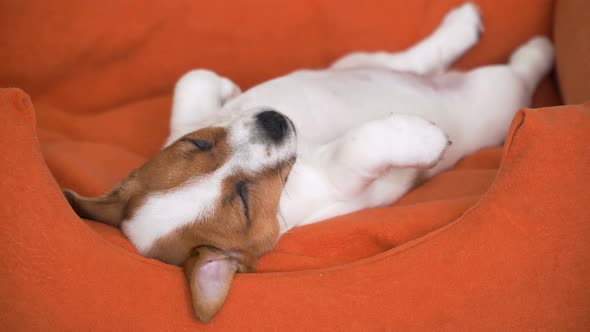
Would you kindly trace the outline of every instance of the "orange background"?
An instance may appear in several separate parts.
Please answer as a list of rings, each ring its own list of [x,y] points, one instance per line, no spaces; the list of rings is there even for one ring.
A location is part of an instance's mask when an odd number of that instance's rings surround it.
[[[58,186],[70,187],[84,194],[100,195],[156,151],[167,134],[172,85],[181,74],[192,68],[210,68],[235,80],[243,89],[296,68],[323,66],[350,50],[401,50],[430,33],[448,10],[462,1],[402,0],[352,2],[327,0],[206,2],[202,1],[171,1],[166,3],[105,1],[91,5],[84,1],[1,1],[0,9],[0,87],[19,87],[29,94],[35,107],[21,90],[0,89],[0,253],[0,330],[37,330],[41,331],[230,329],[334,329],[459,330],[586,329],[590,324],[590,292],[586,285],[590,278],[590,213],[588,209],[590,106],[566,106],[518,113],[506,146],[482,150],[413,191],[391,207],[363,211],[294,230],[283,237],[274,251],[263,258],[256,273],[237,275],[225,306],[207,326],[201,326],[192,313],[188,288],[181,269],[139,256],[116,228],[77,218],[62,196]],[[463,69],[505,61],[512,50],[536,33],[551,34],[553,2],[546,0],[479,1],[486,29],[482,41],[456,65]],[[535,107],[561,104],[553,80],[546,80],[535,94]]]

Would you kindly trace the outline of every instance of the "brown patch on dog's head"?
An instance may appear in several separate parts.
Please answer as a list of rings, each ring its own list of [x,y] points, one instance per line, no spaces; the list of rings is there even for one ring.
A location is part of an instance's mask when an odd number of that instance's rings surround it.
[[[212,214],[195,223],[191,223],[159,239],[151,248],[146,255],[163,261],[179,263],[188,257],[194,247],[204,246],[213,247],[227,252],[234,258],[239,260],[245,268],[239,270],[252,270],[256,262],[261,255],[272,249],[278,237],[280,228],[277,218],[277,213],[281,194],[287,175],[292,167],[293,159],[275,168],[269,168],[252,175],[238,174],[227,178],[222,182],[221,197],[217,202]]]
[[[231,149],[226,141],[227,132],[224,128],[208,127],[186,135],[173,144],[162,150],[139,168],[133,171],[109,193],[103,196],[94,198],[81,196],[69,189],[63,190],[65,196],[73,209],[80,217],[100,221],[118,227],[122,221],[132,215],[137,208],[150,193],[167,191],[177,187],[192,178],[209,174],[221,166],[231,154]]]
[[[139,168],[134,171],[107,195],[96,198],[83,197],[70,190],[63,191],[72,208],[82,217],[100,221],[116,226],[122,225],[125,233],[142,254],[165,262],[184,266],[191,288],[195,313],[203,321],[209,321],[221,307],[228,292],[235,273],[252,271],[261,256],[272,249],[278,239],[280,230],[277,213],[284,184],[295,160],[295,133],[292,123],[277,112],[265,110],[251,118],[239,119],[226,128],[207,127],[186,135],[161,151]],[[157,235],[146,244],[144,231],[150,235],[159,223],[165,223],[179,215],[174,213],[177,208],[188,209],[189,214],[179,214],[186,219],[176,220],[171,224],[179,226]],[[162,196],[173,201],[157,208],[158,219],[151,219],[154,215],[147,207]],[[175,206],[175,200],[180,190],[183,202]],[[203,200],[202,193],[211,193],[205,197],[211,200]],[[136,219],[150,219],[143,224]]]

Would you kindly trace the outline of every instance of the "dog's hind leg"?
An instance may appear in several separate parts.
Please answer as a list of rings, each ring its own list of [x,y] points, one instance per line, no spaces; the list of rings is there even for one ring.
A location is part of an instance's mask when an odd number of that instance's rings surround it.
[[[467,3],[454,9],[448,13],[438,28],[429,36],[414,46],[404,51],[397,53],[378,52],[372,53],[353,53],[343,57],[335,62],[330,68],[336,69],[371,68],[385,68],[391,70],[416,73],[422,75],[431,74],[445,71],[448,67],[470,48],[476,44],[482,31],[481,20],[476,4]]]
[[[529,106],[534,92],[539,82],[551,70],[553,62],[553,46],[547,37],[534,37],[514,51],[507,65],[496,65],[480,67],[455,77],[445,75],[441,75],[435,78],[440,86],[455,85],[460,87],[448,98],[443,98],[445,105],[441,109],[445,110],[446,114],[441,114],[439,124],[443,127],[454,131],[448,133],[456,143],[445,155],[445,159],[426,172],[427,177],[448,168],[461,158],[484,147],[497,146],[505,139],[515,114],[519,109]],[[454,81],[449,83],[444,80]],[[451,128],[461,128],[456,130]]]
[[[512,71],[522,82],[525,86],[526,92],[531,96],[542,78],[545,77],[552,67],[553,63],[554,52],[553,47],[548,37],[538,36],[531,39],[526,43],[517,49],[511,56],[508,65]]]
[[[170,128],[170,134],[164,146],[168,146],[176,140],[185,134],[199,128],[203,120],[208,117],[214,112],[218,111],[226,102],[240,94],[240,90],[238,86],[229,79],[222,77],[211,71],[205,70],[192,70],[180,78],[175,87],[173,101]]]

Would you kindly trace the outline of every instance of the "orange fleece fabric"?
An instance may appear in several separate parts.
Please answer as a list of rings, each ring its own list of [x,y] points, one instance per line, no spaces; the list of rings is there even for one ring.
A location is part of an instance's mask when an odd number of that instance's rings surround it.
[[[118,229],[76,217],[61,194],[59,186],[71,187],[83,194],[94,195],[103,193],[157,150],[167,134],[172,84],[182,73],[192,68],[209,68],[234,79],[243,88],[300,67],[320,67],[350,50],[403,49],[431,32],[448,10],[462,1],[406,0],[370,1],[357,4],[327,0],[280,2],[268,0],[221,2],[172,1],[163,3],[104,1],[93,6],[76,1],[39,1],[4,2],[0,22],[0,86],[18,86],[32,97],[17,89],[0,89],[0,238],[0,329],[29,331],[241,329],[314,330],[346,329],[457,330],[587,329],[590,324],[590,290],[585,285],[590,278],[589,171],[590,104],[522,111],[516,117],[505,147],[484,149],[460,162],[456,167],[433,178],[390,207],[366,210],[294,230],[283,237],[274,251],[263,258],[256,273],[237,275],[225,306],[209,324],[201,325],[193,315],[188,287],[181,269],[139,256]],[[456,65],[465,69],[484,64],[504,62],[513,49],[536,33],[550,34],[553,1],[545,0],[479,1],[486,30],[482,41]],[[554,83],[548,79],[536,92],[535,106],[559,104]]]

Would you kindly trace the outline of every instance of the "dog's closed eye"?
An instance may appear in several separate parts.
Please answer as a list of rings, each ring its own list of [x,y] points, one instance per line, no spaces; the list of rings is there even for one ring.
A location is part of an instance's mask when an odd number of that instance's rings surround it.
[[[236,190],[242,201],[243,205],[244,213],[246,217],[248,223],[250,223],[249,208],[249,193],[247,184],[245,181],[241,181],[236,184]]]
[[[200,150],[203,151],[208,151],[212,149],[213,145],[209,142],[205,140],[200,139],[186,138],[183,140],[192,144]]]

